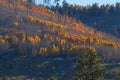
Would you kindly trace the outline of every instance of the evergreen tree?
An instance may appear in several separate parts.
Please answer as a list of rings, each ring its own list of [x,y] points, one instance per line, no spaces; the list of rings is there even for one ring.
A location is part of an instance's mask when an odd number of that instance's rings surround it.
[[[83,80],[103,80],[105,71],[105,67],[103,65],[103,61],[99,58],[97,53],[94,48],[86,47],[84,48],[82,48],[80,54],[81,56],[79,60],[78,59],[77,68],[77,75],[78,79]]]

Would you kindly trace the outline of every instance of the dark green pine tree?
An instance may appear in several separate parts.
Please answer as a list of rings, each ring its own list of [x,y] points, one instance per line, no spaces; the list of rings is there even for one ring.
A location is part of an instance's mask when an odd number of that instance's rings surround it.
[[[104,65],[103,64],[103,60],[99,58],[97,53],[95,49],[90,47],[84,47],[86,48],[82,48],[80,54],[81,56],[79,60],[78,58],[77,65],[77,75],[75,79],[73,80],[103,80],[104,79],[105,69]]]

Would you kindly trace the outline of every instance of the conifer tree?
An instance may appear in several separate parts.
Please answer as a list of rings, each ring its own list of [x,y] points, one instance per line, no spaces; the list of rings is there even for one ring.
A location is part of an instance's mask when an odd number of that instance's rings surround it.
[[[84,48],[82,48],[80,53],[81,57],[80,58],[77,62],[77,76],[78,78],[76,79],[85,80],[103,80],[104,79],[105,67],[103,65],[103,61],[99,58],[97,53],[95,49],[94,48],[86,47]]]

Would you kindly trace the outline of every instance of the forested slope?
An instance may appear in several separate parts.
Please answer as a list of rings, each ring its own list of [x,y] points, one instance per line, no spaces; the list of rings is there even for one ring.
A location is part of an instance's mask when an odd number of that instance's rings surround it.
[[[19,55],[34,55],[53,56],[70,56],[77,55],[79,52],[79,48],[83,47],[84,46],[91,46],[95,47],[98,51],[98,53],[103,54],[109,56],[109,53],[111,57],[111,55],[115,55],[115,57],[118,57],[119,50],[120,46],[119,39],[116,38],[112,36],[99,32],[92,28],[88,27],[81,22],[77,22],[74,18],[71,18],[65,15],[64,16],[59,14],[55,12],[53,12],[42,5],[37,5],[23,1],[14,1],[8,2],[8,0],[0,0],[0,11],[1,9],[0,16],[0,47],[0,53],[2,54],[10,52],[12,49],[12,53]],[[105,48],[107,49],[103,49],[103,47]]]
[[[62,6],[58,5],[54,6],[51,7],[51,10],[56,11],[57,11],[61,14],[63,15],[67,15],[74,18],[79,21],[81,21],[85,24],[96,29],[96,30],[108,33],[113,35],[117,37],[120,37],[120,21],[119,23],[120,19],[119,21],[120,17],[120,3],[118,2],[115,3],[117,4],[111,4],[113,5],[108,4],[104,5],[99,5],[98,3],[94,3],[91,5],[88,4],[87,6],[77,5],[70,4],[68,3],[64,0]]]

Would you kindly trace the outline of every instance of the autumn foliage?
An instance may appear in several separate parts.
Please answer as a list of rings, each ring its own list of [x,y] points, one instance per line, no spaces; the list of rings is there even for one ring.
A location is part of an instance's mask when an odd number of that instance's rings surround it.
[[[24,52],[18,52],[20,53],[31,53],[34,55],[38,55],[36,54],[43,55],[51,55],[56,54],[54,55],[69,54],[78,54],[79,51],[81,47],[86,46],[96,46],[101,45],[108,46],[114,48],[120,48],[120,44],[117,38],[112,38],[111,36],[107,36],[103,33],[97,31],[92,28],[88,27],[81,22],[78,22],[72,18],[69,17],[64,15],[65,16],[62,16],[56,12],[53,12],[45,7],[41,5],[39,6],[32,4],[29,3],[27,7],[26,4],[26,2],[20,0],[16,2],[17,5],[15,9],[14,10],[15,5],[14,2],[8,3],[6,0],[0,0],[0,4],[3,1],[2,7],[8,7],[2,10],[5,10],[3,11],[6,16],[1,16],[0,20],[1,21],[7,23],[7,26],[3,27],[3,24],[0,28],[0,44],[2,44],[1,46],[8,44],[7,45],[8,50],[12,48],[17,49]],[[6,18],[9,19],[11,20],[6,20]],[[8,8],[11,10],[6,10]],[[17,13],[14,12],[16,11]],[[2,13],[0,14],[1,15],[2,15]],[[17,19],[16,17],[17,15]]]

